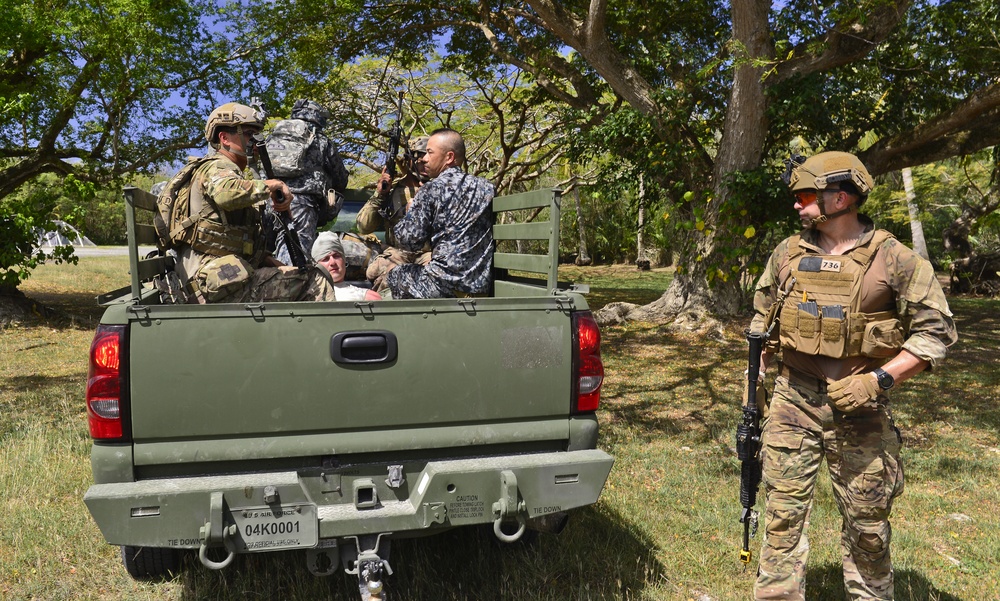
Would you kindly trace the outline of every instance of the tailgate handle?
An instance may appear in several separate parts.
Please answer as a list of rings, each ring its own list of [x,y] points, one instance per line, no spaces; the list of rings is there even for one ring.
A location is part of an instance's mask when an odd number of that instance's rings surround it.
[[[330,347],[331,357],[335,363],[361,364],[390,363],[397,359],[397,340],[393,332],[383,331],[360,331],[358,332],[341,332],[334,335],[331,340]]]

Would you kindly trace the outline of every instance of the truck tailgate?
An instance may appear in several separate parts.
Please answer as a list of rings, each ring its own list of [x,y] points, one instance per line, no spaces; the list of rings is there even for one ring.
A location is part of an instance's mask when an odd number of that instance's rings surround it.
[[[276,303],[264,305],[137,307],[129,329],[129,348],[142,350],[128,355],[132,434],[136,465],[383,451],[438,447],[567,439],[572,382],[571,300],[563,296],[508,299],[461,299],[364,303]]]

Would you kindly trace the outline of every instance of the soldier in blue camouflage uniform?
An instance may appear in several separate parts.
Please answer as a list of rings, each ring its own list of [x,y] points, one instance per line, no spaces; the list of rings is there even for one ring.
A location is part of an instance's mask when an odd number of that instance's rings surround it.
[[[765,534],[755,591],[755,599],[804,600],[808,549],[806,530],[820,464],[826,457],[834,494],[842,519],[843,574],[849,600],[891,600],[894,596],[889,517],[893,501],[903,490],[903,472],[900,456],[902,437],[891,416],[888,390],[915,374],[940,365],[957,336],[949,307],[930,264],[857,211],[874,184],[865,166],[852,154],[826,151],[801,162],[792,162],[787,177],[804,230],[778,244],[756,286],[752,330],[761,333],[776,316],[780,325],[761,356],[762,374],[780,348],[781,356],[775,389],[763,427],[761,456],[765,491]]]
[[[216,152],[197,160],[201,163],[195,170],[185,187],[190,199],[190,217],[171,227],[178,258],[176,270],[183,288],[184,300],[191,302],[242,302],[266,300],[335,300],[332,285],[314,267],[306,270],[284,267],[265,253],[261,225],[261,208],[268,200],[275,211],[287,210],[293,196],[285,183],[277,179],[259,180],[247,178],[247,160],[254,147],[253,136],[263,128],[263,115],[248,106],[228,102],[214,110],[206,123],[206,138]]]
[[[342,195],[348,184],[348,173],[339,154],[336,144],[322,133],[329,118],[329,112],[325,107],[311,100],[300,99],[294,103],[290,119],[303,121],[314,136],[304,160],[305,168],[301,175],[283,178],[292,192],[291,219],[305,254],[308,255],[316,237],[318,228],[335,219],[340,207],[328,208],[328,195],[332,189]],[[292,264],[282,230],[273,230],[275,238],[274,246],[276,258],[286,265]],[[272,228],[275,224],[271,215],[268,220]],[[269,139],[268,148],[270,153],[272,143]]]
[[[416,252],[429,242],[432,248],[432,258],[426,265],[406,264],[395,266],[386,276],[386,282],[393,298],[433,298],[486,293],[490,289],[493,245],[491,205],[495,188],[486,180],[463,172],[461,168],[465,160],[465,144],[460,134],[449,128],[433,131],[427,142],[427,153],[419,163],[419,169],[430,181],[421,187],[405,217],[392,230],[400,248]]]

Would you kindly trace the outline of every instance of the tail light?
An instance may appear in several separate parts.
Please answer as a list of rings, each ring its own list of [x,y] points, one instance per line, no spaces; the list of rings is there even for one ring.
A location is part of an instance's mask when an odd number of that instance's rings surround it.
[[[86,401],[90,434],[96,440],[123,439],[122,398],[122,377],[121,366],[125,326],[121,325],[99,325],[95,334],[90,351],[89,371],[86,392]]]
[[[600,400],[600,390],[604,375],[604,369],[600,352],[600,330],[590,311],[573,313],[574,335],[574,361],[575,369],[574,396],[574,404],[577,412],[595,411],[598,407]]]

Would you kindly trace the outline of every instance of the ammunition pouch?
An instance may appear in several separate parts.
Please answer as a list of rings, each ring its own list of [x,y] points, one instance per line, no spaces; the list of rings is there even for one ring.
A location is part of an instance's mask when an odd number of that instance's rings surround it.
[[[191,283],[195,293],[200,292],[205,301],[212,303],[225,301],[242,293],[245,286],[250,279],[254,271],[253,267],[243,258],[234,254],[230,254],[212,259],[203,265]]]
[[[839,359],[849,357],[885,358],[894,356],[902,348],[905,333],[902,324],[894,311],[866,313],[860,311],[863,278],[880,245],[892,235],[879,229],[866,246],[854,249],[846,255],[826,256],[811,254],[807,255],[799,244],[800,238],[795,236],[789,245],[791,276],[795,278],[794,287],[779,308],[780,316],[779,340],[782,348],[795,350],[808,355],[818,355]]]
[[[184,230],[178,241],[188,244],[195,251],[211,256],[220,257],[225,255],[234,254],[253,258],[259,246],[258,235],[258,228],[251,226],[243,226],[227,225],[205,218],[197,220],[194,226]]]

